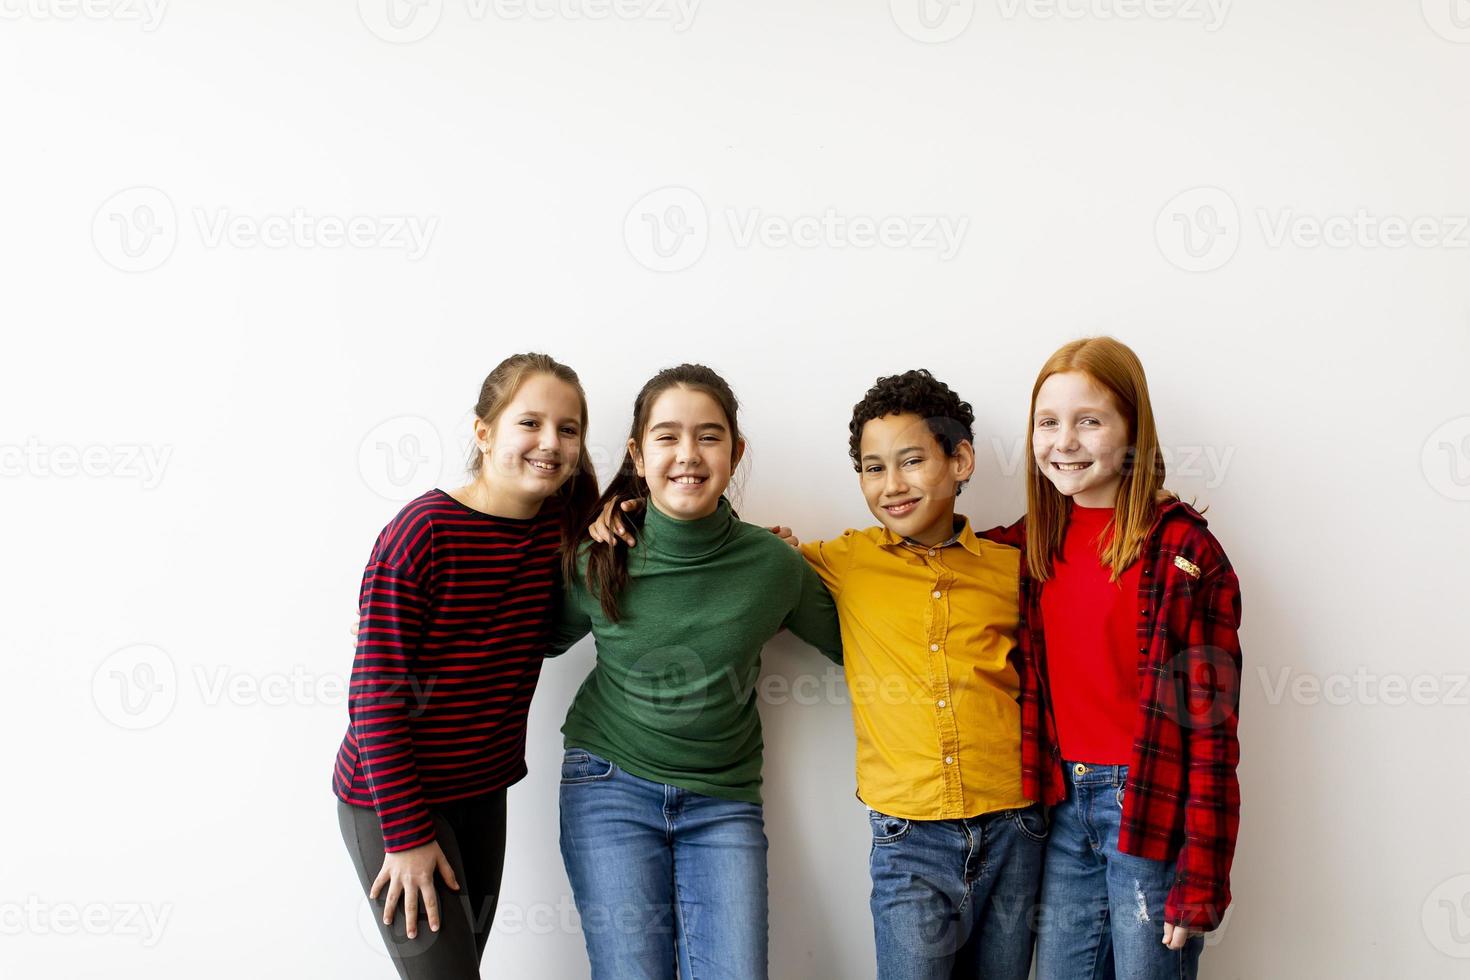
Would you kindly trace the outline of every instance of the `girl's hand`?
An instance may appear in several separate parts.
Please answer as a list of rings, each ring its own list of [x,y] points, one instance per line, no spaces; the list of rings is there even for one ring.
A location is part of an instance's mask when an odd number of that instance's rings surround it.
[[[791,528],[779,525],[766,528],[777,536],[782,540],[794,548],[798,547],[800,543],[799,539],[795,535]]]
[[[622,540],[631,548],[636,546],[636,539],[627,529],[618,512],[630,513],[643,506],[639,499],[630,498],[622,501],[609,501],[604,507],[601,514],[588,529],[589,536],[595,541],[611,546],[614,542],[614,535]]]
[[[1164,926],[1163,944],[1171,950],[1182,950],[1191,936],[1204,934],[1202,930],[1194,930],[1166,922]]]
[[[440,913],[434,877],[436,870],[451,890],[458,891],[459,886],[453,870],[436,840],[419,847],[385,854],[383,865],[370,891],[370,898],[375,901],[386,883],[387,889],[383,920],[384,926],[392,924],[399,896],[403,895],[406,931],[409,938],[416,938],[420,895],[422,894],[431,931],[440,931]]]

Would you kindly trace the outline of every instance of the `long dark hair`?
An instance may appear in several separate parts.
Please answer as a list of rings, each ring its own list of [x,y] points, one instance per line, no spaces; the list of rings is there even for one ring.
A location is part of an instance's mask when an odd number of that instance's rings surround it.
[[[499,416],[511,402],[521,385],[530,377],[540,374],[548,375],[571,386],[577,393],[580,412],[579,442],[580,450],[577,466],[553,496],[561,507],[562,555],[575,554],[575,544],[586,525],[585,514],[594,506],[598,496],[597,477],[587,450],[588,407],[585,392],[575,371],[545,354],[525,353],[510,356],[498,364],[484,380],[474,410],[475,416],[492,429]],[[483,465],[483,454],[472,446],[467,467],[472,476],[478,477]]]
[[[728,383],[713,370],[703,365],[685,363],[659,372],[646,382],[636,397],[629,439],[639,447],[650,423],[651,409],[660,395],[671,388],[682,387],[707,394],[719,404],[726,417],[730,431],[732,464],[737,456],[740,437],[737,418],[738,402]],[[597,596],[604,615],[614,623],[620,619],[619,597],[628,582],[628,546],[615,535],[613,545],[591,542],[587,547],[586,585],[589,593]],[[618,511],[624,524],[637,536],[650,503],[647,482],[638,475],[632,451],[626,451],[619,469],[593,508],[593,518],[611,501],[637,499],[644,505],[631,515]],[[565,581],[574,581],[577,574],[576,552],[570,550],[563,555]]]

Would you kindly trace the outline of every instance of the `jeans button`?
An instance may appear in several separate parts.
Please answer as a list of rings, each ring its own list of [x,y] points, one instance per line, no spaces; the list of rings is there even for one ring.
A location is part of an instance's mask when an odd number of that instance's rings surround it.
[[[1083,775],[1087,773],[1087,768],[1084,764],[1078,763],[1074,765],[1074,775]]]

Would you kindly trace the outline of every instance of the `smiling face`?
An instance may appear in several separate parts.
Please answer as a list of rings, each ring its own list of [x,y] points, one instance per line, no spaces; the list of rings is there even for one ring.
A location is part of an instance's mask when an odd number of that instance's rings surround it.
[[[744,441],[734,441],[728,420],[718,401],[704,392],[677,384],[658,395],[648,414],[648,424],[640,442],[628,441],[638,475],[646,480],[653,502],[662,513],[679,520],[695,520],[714,513],[744,450]]]
[[[975,458],[970,441],[957,442],[955,456],[948,456],[925,420],[916,414],[906,413],[871,419],[862,425],[859,450],[860,485],[871,512],[888,530],[930,546],[941,543],[953,534],[955,499],[960,484],[973,475]]]
[[[1132,441],[1128,426],[1112,395],[1082,371],[1069,371],[1053,374],[1044,381],[1037,393],[1032,433],[1033,455],[1037,466],[1060,492],[1082,507],[1113,507],[1124,475],[1124,464]]]
[[[556,492],[577,469],[582,448],[581,402],[576,388],[553,376],[539,372],[526,378],[492,424],[476,419],[476,440],[484,455],[479,481],[488,510],[503,516],[526,516],[527,507],[533,516],[543,501]]]

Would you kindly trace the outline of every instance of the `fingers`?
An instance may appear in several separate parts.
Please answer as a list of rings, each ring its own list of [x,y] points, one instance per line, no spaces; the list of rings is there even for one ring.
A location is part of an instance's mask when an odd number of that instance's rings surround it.
[[[636,497],[623,500],[619,505],[622,511],[630,513],[640,507],[641,503]]]
[[[403,891],[398,878],[390,880],[385,900],[383,923],[392,926],[398,900]]]
[[[1185,927],[1166,922],[1164,928],[1163,944],[1172,951],[1183,950],[1192,932]]]
[[[360,621],[355,621],[350,628],[351,635],[358,636],[360,632]]]
[[[371,888],[369,895],[370,899],[376,900],[385,883],[389,882],[390,878],[387,867],[385,863],[378,874]]]
[[[614,517],[612,521],[612,526],[614,530],[618,535],[630,548],[636,546],[636,540],[633,536],[627,529],[620,517]]]
[[[415,938],[417,934],[417,923],[419,907],[419,888],[411,882],[409,887],[404,890],[404,910],[406,934],[410,938]]]
[[[437,890],[431,878],[427,883],[420,886],[422,890],[429,925],[432,932],[439,932],[440,920]]]
[[[458,891],[460,887],[451,864],[441,850],[437,864],[437,868],[440,875],[449,887],[453,890]]]

